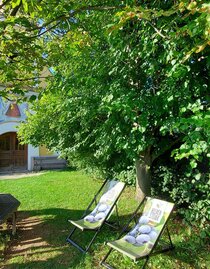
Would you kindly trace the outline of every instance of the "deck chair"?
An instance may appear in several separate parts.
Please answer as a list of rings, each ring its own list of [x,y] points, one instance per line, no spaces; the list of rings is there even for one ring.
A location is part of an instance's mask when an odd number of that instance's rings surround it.
[[[66,241],[74,246],[79,250],[84,253],[88,251],[96,237],[102,228],[105,223],[113,228],[116,228],[120,226],[117,206],[117,202],[119,198],[125,187],[125,183],[121,182],[117,180],[105,180],[98,192],[96,194],[91,202],[85,211],[81,219],[74,221],[73,219],[68,221],[74,226],[66,240]],[[85,248],[81,246],[72,239],[73,235],[79,229],[80,232],[86,231],[93,232],[92,238]],[[116,210],[117,220],[117,225],[112,223],[108,220],[114,210]],[[89,214],[91,208],[95,203],[95,208]]]
[[[145,268],[151,255],[165,252],[174,248],[170,235],[168,228],[166,226],[174,206],[174,204],[169,202],[149,197],[145,197],[136,210],[132,216],[128,223],[123,229],[121,233],[116,241],[106,242],[110,249],[103,259],[100,264],[105,267],[109,269],[114,269],[111,265],[106,262],[107,259],[113,250],[116,250],[124,255],[128,256],[135,262],[141,259],[146,259],[141,269]],[[160,250],[155,249],[160,244],[163,231],[165,231],[168,238],[166,245],[161,246]],[[135,222],[135,226],[128,232],[130,224],[133,220]],[[139,219],[139,212],[142,208],[142,213]]]

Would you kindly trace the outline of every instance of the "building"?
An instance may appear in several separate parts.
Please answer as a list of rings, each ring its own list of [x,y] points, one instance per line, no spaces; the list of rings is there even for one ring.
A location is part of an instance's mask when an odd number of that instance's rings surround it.
[[[28,108],[28,104],[26,103],[17,104],[16,102],[5,100],[0,96],[0,172],[8,171],[37,170],[44,169],[61,168],[65,166],[65,161],[57,159],[58,154],[52,153],[47,150],[44,146],[34,147],[30,144],[26,145],[21,145],[17,137],[17,128],[20,123],[21,122],[26,120],[26,112]]]

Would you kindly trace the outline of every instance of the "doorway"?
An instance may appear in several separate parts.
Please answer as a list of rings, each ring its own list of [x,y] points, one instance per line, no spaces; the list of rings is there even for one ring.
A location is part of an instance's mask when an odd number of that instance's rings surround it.
[[[18,140],[17,135],[15,132],[10,132],[2,135],[0,135],[0,171],[17,171],[26,170],[27,168],[27,155],[28,149],[27,145],[21,145]]]

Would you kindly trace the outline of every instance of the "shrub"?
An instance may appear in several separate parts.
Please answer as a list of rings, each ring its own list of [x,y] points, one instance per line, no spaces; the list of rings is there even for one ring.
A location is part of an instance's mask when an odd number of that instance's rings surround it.
[[[209,197],[209,193],[210,181],[208,178],[208,174],[206,170],[206,166],[201,165],[196,169],[192,169],[188,161],[188,160],[175,162],[172,158],[166,165],[163,159],[162,164],[160,161],[153,166],[152,173],[152,194],[156,196],[160,196],[167,199],[172,199],[177,206],[179,214],[183,216],[184,220],[191,225],[195,225],[200,227],[202,229],[201,236],[206,236],[209,227],[208,222],[210,218]]]

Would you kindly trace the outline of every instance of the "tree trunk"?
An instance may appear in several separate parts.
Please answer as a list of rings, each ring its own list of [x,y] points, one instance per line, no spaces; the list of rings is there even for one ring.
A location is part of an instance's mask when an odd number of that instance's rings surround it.
[[[139,159],[137,159],[135,164],[136,166],[136,199],[140,201],[144,198],[145,195],[150,195],[151,191],[151,173],[150,168],[152,161],[150,150],[150,148],[141,153],[141,158]]]

